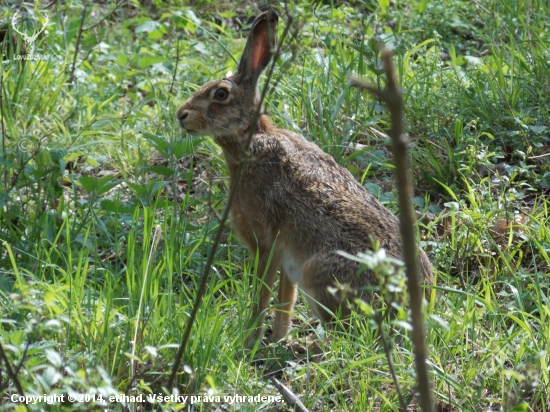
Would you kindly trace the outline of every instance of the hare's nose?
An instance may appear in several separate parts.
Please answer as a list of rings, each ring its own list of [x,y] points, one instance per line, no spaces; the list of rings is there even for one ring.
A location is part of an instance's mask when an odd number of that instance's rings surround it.
[[[180,112],[178,112],[177,115],[179,122],[180,126],[185,129],[184,122],[188,115],[188,111],[186,110]]]

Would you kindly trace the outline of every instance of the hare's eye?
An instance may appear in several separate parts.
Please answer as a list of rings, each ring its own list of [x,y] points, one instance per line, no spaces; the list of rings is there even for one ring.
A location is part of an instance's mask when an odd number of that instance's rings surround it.
[[[226,89],[222,88],[218,89],[217,89],[214,95],[216,99],[222,101],[227,99],[229,95],[229,93]]]

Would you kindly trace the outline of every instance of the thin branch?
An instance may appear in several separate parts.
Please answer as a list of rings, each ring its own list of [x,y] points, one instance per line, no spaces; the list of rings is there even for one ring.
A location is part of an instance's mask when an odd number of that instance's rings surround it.
[[[15,369],[15,374],[18,375],[22,367],[27,356],[28,351],[31,345],[31,343],[29,340],[26,345],[23,353],[19,362],[19,363]]]
[[[57,0],[58,4],[58,8],[60,15],[59,21],[60,21],[62,27],[63,33],[63,41],[65,49],[65,53],[67,50],[67,36],[66,29],[64,21],[64,16],[63,9],[59,6],[61,6],[61,0]]]
[[[19,170],[18,170],[12,175],[11,179],[11,183],[6,192],[7,193],[11,192],[12,189],[17,185],[20,174],[24,171],[26,166],[37,156],[40,151],[41,147],[41,141],[39,141],[38,145],[34,151],[20,166]],[[7,185],[7,180],[6,182],[6,187]]]
[[[5,153],[5,142],[6,136],[4,120],[3,96],[3,90],[4,86],[3,79],[3,72],[0,76],[0,118],[2,135],[1,140],[2,138],[1,146],[2,144],[2,154],[4,157]],[[4,174],[4,187],[7,187],[8,183],[8,178],[7,169]],[[7,194],[10,191],[6,191]]]
[[[273,385],[279,392],[283,397],[288,404],[289,408],[294,408],[293,410],[297,412],[309,412],[307,408],[303,404],[297,396],[287,387],[275,378],[272,378],[271,381]]]
[[[401,390],[395,369],[394,365],[390,346],[385,337],[383,330],[383,320],[380,314],[378,312],[375,317],[375,320],[378,326],[378,333],[382,343],[386,356],[391,375],[395,385],[399,400],[400,404],[401,412],[407,412],[407,403],[404,398]],[[389,309],[385,312],[389,314]]]
[[[102,23],[113,13],[123,4],[126,0],[121,0],[117,2],[117,3],[111,11],[104,16],[101,20],[87,28],[83,29],[83,31],[87,31],[92,29],[96,27]]]
[[[486,13],[493,17],[494,17],[494,14],[491,12],[477,1],[478,0],[469,0]]]
[[[543,158],[549,156],[550,156],[550,153],[547,153],[543,154],[535,156],[529,156],[528,158],[529,160]]]
[[[525,26],[527,30],[528,39],[529,51],[531,55],[531,63],[534,67],[535,63],[535,59],[533,49],[532,37],[530,27],[530,13],[531,1],[527,0],[525,6]]]
[[[0,112],[2,136],[2,143],[1,141],[2,149],[2,154],[5,154],[5,136],[6,138],[5,131],[4,117],[3,102],[3,74],[1,74],[0,77]]]
[[[88,52],[81,60],[82,61],[87,61],[90,55],[94,50],[103,40],[107,35],[109,31],[105,30],[102,36],[98,39],[97,35],[95,36],[96,38],[96,45],[90,48]]]
[[[176,60],[172,78],[170,87],[169,91],[169,95],[171,95],[173,90],[173,86],[174,86],[180,57],[180,40],[178,37],[177,41],[176,52]]]
[[[414,348],[418,385],[420,396],[420,405],[423,412],[433,412],[433,404],[427,365],[427,352],[425,340],[425,328],[422,311],[423,294],[420,286],[421,280],[414,227],[415,223],[415,216],[412,201],[412,191],[407,168],[407,153],[409,141],[407,137],[403,132],[402,113],[403,109],[402,93],[397,81],[391,58],[391,53],[386,49],[382,53],[387,82],[386,90],[379,91],[358,78],[351,78],[351,84],[367,90],[384,101],[389,110],[392,124],[390,135],[392,139],[396,178],[397,183],[400,217],[400,229],[402,241],[403,254],[406,270],[412,318],[412,331],[411,336]]]
[[[285,29],[272,59],[262,91],[258,105],[253,114],[251,124],[246,141],[242,148],[240,157],[234,179],[234,184],[229,192],[227,204],[223,214],[219,222],[218,228],[206,263],[198,290],[195,299],[194,305],[192,310],[179,348],[175,358],[171,374],[167,386],[170,393],[171,393],[175,382],[176,376],[183,358],[185,351],[198,310],[204,296],[215,254],[222,237],[225,224],[229,216],[231,206],[237,191],[243,170],[245,165],[249,160],[248,150],[257,126],[257,123],[261,114],[262,104],[268,91],[276,62],[281,52],[281,46],[288,34],[294,18],[289,14],[287,14],[287,25]]]
[[[4,362],[6,367],[6,371],[9,377],[11,378],[15,385],[19,394],[19,395],[24,396],[24,391],[18,378],[16,373],[14,373],[14,372],[7,356],[1,343],[0,344],[0,357]]]
[[[83,27],[86,14],[87,7],[85,4],[83,11],[80,25],[77,39],[75,47],[75,49],[71,71],[69,81],[70,84],[74,81],[74,75],[76,63],[76,61],[78,54],[80,46],[81,39],[82,37]]]

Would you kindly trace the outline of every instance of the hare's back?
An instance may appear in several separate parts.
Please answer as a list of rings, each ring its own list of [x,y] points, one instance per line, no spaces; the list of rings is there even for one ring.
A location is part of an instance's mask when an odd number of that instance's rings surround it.
[[[295,240],[300,244],[356,252],[371,248],[373,239],[380,242],[380,246],[385,248],[391,256],[400,256],[398,219],[363,187],[359,183],[347,169],[337,164],[335,160],[318,147],[301,136],[287,131],[283,131],[277,136],[268,137],[262,147],[269,147],[271,152],[276,153],[271,162],[263,163],[265,166],[279,169],[270,171],[272,179],[264,184],[266,192],[264,207],[281,225],[282,230],[293,231]]]

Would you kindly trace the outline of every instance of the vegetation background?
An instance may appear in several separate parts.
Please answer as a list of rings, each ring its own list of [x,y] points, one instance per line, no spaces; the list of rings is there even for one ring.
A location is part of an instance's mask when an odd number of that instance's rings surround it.
[[[203,83],[235,70],[252,19],[265,7],[276,7],[286,22],[284,4],[246,1],[180,0],[27,2],[7,0],[0,5],[1,76],[0,229],[0,407],[25,409],[9,400],[19,389],[6,371],[9,363],[26,395],[59,394],[95,394],[89,403],[29,406],[31,410],[126,408],[124,404],[102,404],[98,395],[163,393],[226,198],[228,173],[219,149],[210,138],[191,138],[182,134],[174,118],[177,107]],[[550,4],[544,0],[352,0],[348,1],[303,1],[287,4],[300,35],[287,43],[275,69],[281,80],[271,90],[265,106],[277,125],[303,134],[332,155],[388,207],[396,210],[387,114],[377,100],[347,85],[354,72],[383,87],[384,83],[376,42],[392,49],[405,99],[405,125],[412,142],[411,155],[421,243],[432,260],[437,281],[427,307],[428,345],[433,393],[440,411],[550,411],[550,221],[550,37]],[[227,227],[177,383],[181,394],[278,395],[269,378],[280,378],[311,411],[399,411],[398,388],[415,411],[415,375],[406,306],[400,308],[397,320],[381,326],[367,304],[356,316],[350,333],[326,332],[312,319],[304,299],[297,304],[294,328],[288,341],[243,350],[243,339],[253,294],[254,260]],[[286,410],[285,404],[204,402],[185,406],[186,410]],[[394,385],[385,351],[375,331],[380,327],[401,343],[391,351],[399,386]],[[395,271],[395,265],[376,254],[363,257],[382,274]],[[33,43],[26,41],[13,28],[30,35],[44,27]],[[377,291],[401,290],[400,278]],[[181,409],[183,404],[164,402],[158,408]]]

